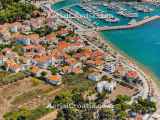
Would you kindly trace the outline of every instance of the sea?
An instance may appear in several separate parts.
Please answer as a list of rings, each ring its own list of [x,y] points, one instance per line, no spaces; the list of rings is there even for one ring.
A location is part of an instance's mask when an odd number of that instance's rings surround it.
[[[103,37],[123,52],[129,56],[129,57],[134,59],[154,73],[159,80],[160,78],[160,20],[155,20],[135,28],[123,30],[119,30],[103,31],[100,32]],[[55,10],[57,10],[61,8],[65,8],[65,6],[67,6],[80,2],[77,0],[65,0],[61,2],[53,5],[52,8]],[[147,14],[145,14],[141,13],[137,19],[140,20],[146,16],[160,15],[160,8],[156,8],[153,13]],[[80,14],[82,15],[87,11],[82,10],[79,6],[75,5],[76,6],[72,6],[71,9],[74,10]],[[130,21],[127,19],[119,16],[120,20],[120,22],[116,24],[121,25],[126,24]],[[99,26],[107,25],[109,26],[113,24],[102,22],[104,21],[96,21]],[[102,5],[99,9],[113,14],[114,15],[116,14],[111,11],[110,11],[103,6]]]

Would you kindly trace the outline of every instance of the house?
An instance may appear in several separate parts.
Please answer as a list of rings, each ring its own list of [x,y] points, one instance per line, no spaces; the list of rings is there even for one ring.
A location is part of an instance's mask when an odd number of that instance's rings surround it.
[[[35,19],[31,19],[30,22],[31,28],[34,30],[40,28],[43,24],[44,26],[44,18],[43,17],[39,17]]]
[[[31,40],[24,35],[20,34],[18,34],[15,39],[16,39],[16,43],[18,44],[25,45],[30,45],[31,44]]]
[[[12,50],[11,48],[4,48],[4,50],[3,48],[1,52],[5,55],[9,54],[13,51]]]
[[[4,45],[4,42],[9,42],[11,38],[11,34],[8,29],[8,26],[4,24],[5,25],[0,25],[0,35],[1,39],[0,44],[2,42]]]
[[[5,62],[5,67],[7,71],[15,72],[16,73],[21,71],[22,70],[20,65],[14,62],[14,61],[9,60]]]
[[[134,82],[133,81],[138,79],[139,77],[137,72],[132,70],[128,71],[125,75],[125,80],[130,83]]]
[[[114,80],[110,81],[111,82],[107,81],[102,81],[98,82],[96,88],[97,88],[97,92],[102,93],[104,91],[112,92],[115,88],[116,86],[116,81]]]
[[[58,40],[55,33],[53,31],[53,33],[46,35],[45,40],[44,42],[47,43],[58,43]]]
[[[31,32],[31,28],[30,25],[24,24],[23,24],[20,29],[20,33],[21,32],[26,34]]]
[[[84,47],[84,45],[78,42],[76,43],[70,43],[63,41],[59,42],[58,43],[58,49],[61,50],[65,51],[66,52],[70,52],[74,51],[75,52],[79,49]]]
[[[45,55],[41,55],[43,56],[37,56],[33,58],[32,63],[38,66],[38,67],[46,69],[47,68],[52,65],[54,65],[55,60],[54,59],[53,57]]]
[[[95,81],[100,81],[103,76],[103,74],[98,72],[94,72],[90,74],[86,77],[90,80]]]
[[[41,76],[41,72],[42,72],[40,68],[36,66],[32,66],[30,70],[31,70],[31,74],[36,77],[40,77]]]
[[[87,60],[86,63],[86,65],[94,67],[95,67],[99,68],[97,67],[102,68],[100,67],[104,64],[104,60],[98,58],[95,58],[95,60],[90,59],[92,60]]]
[[[103,58],[105,54],[103,54],[105,53],[98,50],[95,50],[92,54],[92,58]]]
[[[38,34],[31,34],[26,37],[31,41],[32,44],[38,45],[40,42],[40,38]]]
[[[39,45],[26,45],[28,46],[23,46],[22,49],[23,51],[27,53],[27,52],[36,53],[44,54],[45,52],[45,48],[43,46]]]
[[[16,22],[10,25],[10,32],[14,33],[18,32],[21,26],[21,23],[17,22]]]
[[[47,81],[52,84],[55,85],[60,85],[62,83],[62,79],[61,75],[51,75],[47,77]]]
[[[81,42],[77,42],[75,43],[71,43],[67,49],[64,51],[69,52],[77,52],[78,49],[79,51],[79,49],[84,47],[84,44],[80,43]]]
[[[71,30],[63,28],[57,32],[57,35],[64,36],[68,35],[70,31]]]
[[[9,48],[4,48],[2,51],[2,52],[6,58],[14,60],[18,60],[19,59],[19,55],[15,52],[11,50],[13,49]]]
[[[115,72],[116,71],[116,67],[115,64],[110,63],[104,66],[106,67],[102,68],[107,72],[111,74]]]
[[[7,59],[3,54],[0,54],[0,66],[4,65],[4,64]]]
[[[67,36],[66,35],[65,40],[69,41],[73,43],[77,42],[81,40],[79,36],[77,35],[73,35],[75,36]]]
[[[46,21],[47,25],[51,28],[55,28],[56,24],[55,25],[56,21],[56,19],[53,15],[49,17],[46,19]]]

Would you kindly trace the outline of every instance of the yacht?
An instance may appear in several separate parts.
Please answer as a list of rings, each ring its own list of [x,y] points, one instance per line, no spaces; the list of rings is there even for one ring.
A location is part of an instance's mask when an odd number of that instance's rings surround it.
[[[138,16],[138,14],[137,13],[133,13],[125,11],[118,11],[117,14],[118,14],[125,17],[132,18],[137,18]]]

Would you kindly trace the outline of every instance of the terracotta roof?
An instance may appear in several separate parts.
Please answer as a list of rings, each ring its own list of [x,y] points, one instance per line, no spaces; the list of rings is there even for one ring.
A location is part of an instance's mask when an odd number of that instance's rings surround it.
[[[61,76],[59,75],[52,75],[48,77],[49,80],[58,81],[62,80],[61,79]]]
[[[31,71],[33,73],[37,73],[39,70],[40,69],[36,66],[32,66]]]
[[[80,37],[79,36],[75,36],[71,37],[73,36],[69,36],[64,39],[68,40],[72,40],[76,41],[80,40]]]
[[[41,50],[46,49],[42,46],[40,45],[26,45],[28,46],[23,46],[23,49],[34,49]]]
[[[104,54],[104,53],[98,50],[97,50],[92,53],[92,57],[94,57],[103,56]]]
[[[89,60],[85,63],[95,65],[100,65],[104,64],[104,61],[100,59],[95,59],[97,60]]]
[[[13,61],[9,60],[5,62],[5,65],[10,68],[15,69],[21,68],[19,67],[21,66]]]
[[[17,39],[26,39],[27,37],[25,35],[21,34],[17,33],[19,34],[14,34],[16,40]]]
[[[138,76],[137,72],[135,71],[128,71],[127,73],[127,77],[132,78],[137,78]]]
[[[38,62],[46,62],[51,59],[51,57],[46,55],[41,55],[43,56],[37,56],[33,59],[36,60]]]
[[[59,35],[65,34],[69,33],[70,30],[66,29],[62,29],[56,33]]]
[[[93,53],[91,49],[87,49],[83,50],[82,54],[87,57],[91,57],[92,53]]]
[[[62,50],[70,46],[70,44],[66,42],[62,41],[58,43],[58,47],[61,51]]]
[[[52,41],[52,40],[56,39],[56,34],[54,33],[52,33],[48,35],[47,34],[46,38],[48,41]]]
[[[28,39],[29,37],[29,39],[34,41],[35,40],[39,40],[39,35],[37,34],[31,34],[27,36]]]

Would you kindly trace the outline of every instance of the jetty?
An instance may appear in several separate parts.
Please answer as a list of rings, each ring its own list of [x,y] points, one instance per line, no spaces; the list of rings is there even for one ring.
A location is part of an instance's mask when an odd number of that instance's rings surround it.
[[[111,30],[116,30],[125,29],[129,29],[137,27],[149,22],[157,19],[160,19],[160,16],[154,16],[143,20],[130,25],[114,26],[109,27],[111,26],[109,26],[97,27],[96,30],[98,31]]]
[[[78,14],[70,9],[63,9],[64,11],[73,16],[75,16],[72,18],[74,18],[78,19],[76,18],[80,19],[81,22],[85,25],[89,27],[94,27],[92,23],[89,22],[86,18],[86,16],[82,16]]]

